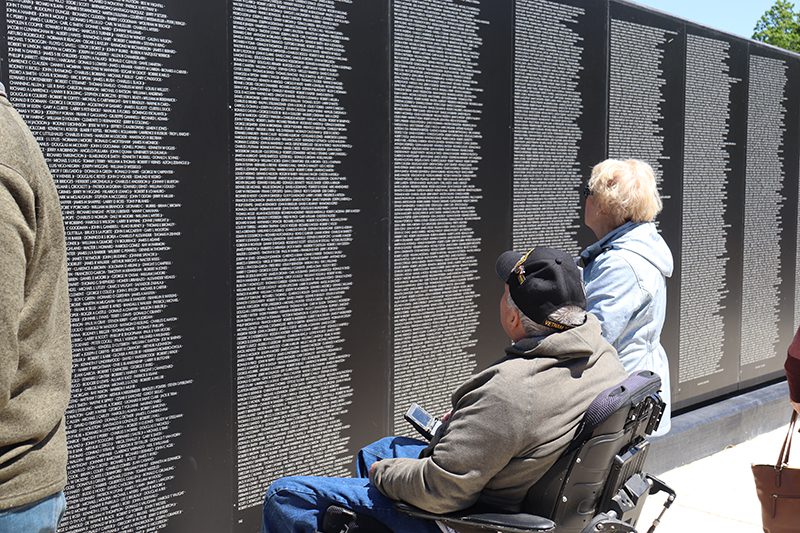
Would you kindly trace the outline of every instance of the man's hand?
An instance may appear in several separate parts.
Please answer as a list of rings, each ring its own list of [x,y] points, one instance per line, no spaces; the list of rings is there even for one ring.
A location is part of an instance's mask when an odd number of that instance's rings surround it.
[[[445,423],[451,418],[452,414],[452,410],[451,410],[447,412],[440,417],[440,421],[443,423]]]
[[[373,463],[372,463],[369,470],[369,474],[368,475],[369,479],[372,479],[375,469],[376,469],[377,461]]]
[[[800,414],[800,403],[796,402],[794,402],[790,400],[790,402],[795,411],[799,414]]]

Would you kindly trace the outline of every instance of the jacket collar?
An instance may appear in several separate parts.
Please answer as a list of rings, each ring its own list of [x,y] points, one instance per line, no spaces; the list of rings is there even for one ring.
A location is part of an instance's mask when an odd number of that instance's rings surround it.
[[[612,248],[612,241],[626,234],[636,227],[642,224],[642,222],[632,222],[630,221],[625,223],[608,233],[603,238],[589,246],[580,253],[581,266],[585,267],[593,261],[599,255]]]
[[[534,336],[521,339],[505,349],[506,354],[510,357],[529,356],[532,351],[538,346],[541,341],[547,338],[547,334],[542,336]],[[501,359],[505,360],[506,358]]]
[[[602,338],[599,321],[591,313],[587,313],[586,320],[583,324],[562,332],[556,332],[545,336],[527,337],[506,348],[506,356],[499,360],[495,364],[511,359],[522,357],[530,359],[541,357],[572,359],[578,357],[587,357],[600,350],[607,344]]]
[[[7,94],[4,86],[1,81],[0,84],[0,96],[5,97],[7,97]]]

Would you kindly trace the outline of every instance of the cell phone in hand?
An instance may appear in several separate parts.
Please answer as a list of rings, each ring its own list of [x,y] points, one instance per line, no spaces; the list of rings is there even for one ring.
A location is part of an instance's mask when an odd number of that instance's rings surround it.
[[[440,420],[432,416],[424,409],[416,403],[412,403],[404,417],[420,434],[428,440],[431,440],[442,424]]]

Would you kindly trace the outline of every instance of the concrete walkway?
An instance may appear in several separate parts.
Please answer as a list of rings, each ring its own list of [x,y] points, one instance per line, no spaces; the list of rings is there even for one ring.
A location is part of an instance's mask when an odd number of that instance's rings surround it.
[[[780,449],[787,430],[790,411],[787,411],[787,425],[726,449],[715,454],[663,473],[659,477],[676,491],[678,497],[664,516],[655,533],[691,533],[700,532],[723,533],[762,533],[760,506],[757,497],[750,467],[751,463],[774,464],[777,460]],[[663,495],[657,495],[647,500],[644,510],[636,528],[641,533],[645,533],[662,507]],[[796,435],[790,465],[800,467],[800,435]]]

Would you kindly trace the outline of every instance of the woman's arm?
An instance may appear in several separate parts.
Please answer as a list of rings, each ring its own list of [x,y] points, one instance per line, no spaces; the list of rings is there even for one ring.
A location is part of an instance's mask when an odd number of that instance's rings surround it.
[[[596,316],[600,322],[603,336],[609,343],[614,344],[627,326],[633,314],[638,310],[642,303],[642,291],[639,285],[637,277],[630,264],[621,256],[607,252],[604,257],[598,259],[591,271],[591,277],[584,278],[587,300],[587,310]]]
[[[800,413],[800,329],[798,329],[790,346],[789,347],[785,364],[785,370],[789,387],[789,391],[790,401],[797,412]]]

